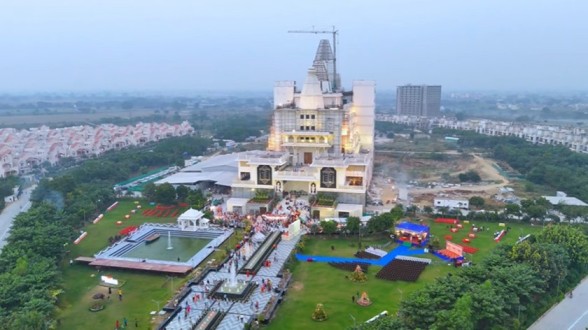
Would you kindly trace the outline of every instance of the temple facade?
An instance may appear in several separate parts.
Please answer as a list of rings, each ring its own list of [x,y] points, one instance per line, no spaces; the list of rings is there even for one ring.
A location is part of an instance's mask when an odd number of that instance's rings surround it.
[[[267,150],[242,153],[238,155],[238,175],[232,185],[232,198],[253,198],[261,192],[284,195],[288,193],[307,195],[316,202],[312,205],[314,217],[361,216],[365,205],[366,195],[372,176],[374,148],[375,83],[371,81],[354,81],[349,92],[339,87],[339,77],[333,73],[334,57],[328,40],[321,40],[312,67],[308,69],[306,79],[300,91],[294,81],[280,81],[275,84],[273,112]],[[335,200],[331,205],[320,204],[318,200]]]

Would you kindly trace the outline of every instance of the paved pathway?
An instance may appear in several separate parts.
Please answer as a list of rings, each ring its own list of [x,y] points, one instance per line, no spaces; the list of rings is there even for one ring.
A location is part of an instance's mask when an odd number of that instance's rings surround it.
[[[424,254],[424,249],[414,249],[401,245],[399,245],[384,256],[379,259],[366,259],[345,257],[323,256],[313,256],[300,254],[296,254],[296,258],[300,261],[309,261],[310,258],[314,262],[358,262],[365,263],[373,265],[384,266],[386,265],[400,255],[406,256]]]
[[[26,211],[31,207],[31,203],[29,201],[31,193],[37,185],[34,185],[24,190],[21,195],[20,199],[6,206],[6,208],[1,211],[0,216],[0,251],[6,243],[6,239],[9,235],[10,228],[15,217],[21,212]]]
[[[261,286],[256,287],[246,301],[231,301],[215,300],[210,298],[206,298],[205,283],[210,283],[210,287],[218,280],[228,279],[231,275],[224,266],[221,270],[209,272],[200,284],[190,286],[192,290],[187,297],[178,303],[183,307],[190,305],[190,312],[186,313],[185,309],[173,317],[166,326],[166,330],[180,330],[189,329],[194,326],[202,315],[210,308],[223,311],[227,313],[216,329],[219,330],[236,330],[243,329],[246,323],[253,319],[262,311],[263,311],[273,296],[278,297],[275,292],[261,292]],[[242,274],[236,274],[236,279],[245,281],[249,280],[260,283],[264,280],[269,280],[276,286],[281,280],[277,275],[283,267],[288,257],[300,239],[303,234],[300,234],[288,240],[282,240],[278,243],[277,247],[266,260],[270,260],[272,262],[270,267],[262,267],[252,278]],[[193,299],[196,294],[201,298],[195,303]],[[257,303],[258,307],[254,307]]]
[[[528,330],[584,330],[588,328],[588,277],[585,277],[581,283],[573,290],[573,298],[567,297],[548,311],[535,322]]]

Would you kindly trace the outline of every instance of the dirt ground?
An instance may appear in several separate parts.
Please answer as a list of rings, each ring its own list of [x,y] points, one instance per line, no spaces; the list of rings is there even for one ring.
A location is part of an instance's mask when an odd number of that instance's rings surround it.
[[[372,188],[373,193],[379,196],[384,203],[388,201],[395,201],[399,193],[399,187],[407,187],[408,193],[413,204],[421,206],[431,205],[435,197],[441,195],[457,198],[467,198],[477,195],[489,200],[500,188],[510,184],[509,180],[501,175],[493,165],[494,161],[476,154],[470,155],[457,155],[453,152],[446,154],[446,160],[434,160],[412,155],[376,155],[375,161],[376,167]],[[473,169],[480,175],[482,182],[478,184],[460,184],[445,182],[447,178],[456,178],[458,174],[463,173]],[[431,188],[416,186],[410,183],[415,181],[435,186]]]
[[[292,287],[293,290],[298,291],[302,290],[304,288],[304,284],[301,282],[297,281],[293,283],[291,287]]]

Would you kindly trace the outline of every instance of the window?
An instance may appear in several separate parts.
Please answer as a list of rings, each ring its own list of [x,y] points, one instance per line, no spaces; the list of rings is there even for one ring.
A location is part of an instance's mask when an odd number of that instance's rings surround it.
[[[306,119],[310,119],[310,115],[307,114],[306,117]]]
[[[315,126],[311,126],[311,130],[315,131],[313,130],[315,130]]]
[[[321,187],[326,188],[336,188],[336,170],[333,168],[324,168],[322,169],[321,170]]]
[[[306,130],[310,130],[310,126],[306,126]]]
[[[300,116],[300,119],[304,119],[304,115],[302,113]]]
[[[300,130],[304,130],[304,126],[300,126]]]
[[[315,114],[311,115],[311,119],[315,119],[315,115],[313,115]]]
[[[250,172],[240,172],[240,180],[245,181],[251,180],[250,179]]]
[[[260,165],[258,168],[258,184],[261,185],[271,185],[272,183],[272,170],[270,166],[266,165]]]

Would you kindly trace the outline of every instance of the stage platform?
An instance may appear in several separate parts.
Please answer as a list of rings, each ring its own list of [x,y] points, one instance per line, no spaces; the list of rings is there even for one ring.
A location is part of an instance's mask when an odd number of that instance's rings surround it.
[[[176,274],[184,275],[185,274],[192,270],[192,267],[180,265],[174,265],[158,264],[146,262],[140,262],[117,260],[101,259],[97,259],[89,263],[90,266],[94,266],[115,268],[146,271],[163,273]]]

